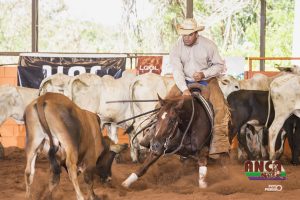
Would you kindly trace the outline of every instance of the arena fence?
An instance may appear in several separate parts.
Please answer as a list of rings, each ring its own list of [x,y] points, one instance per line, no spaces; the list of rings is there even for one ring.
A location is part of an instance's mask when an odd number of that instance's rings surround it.
[[[4,147],[15,146],[20,148],[24,148],[25,144],[25,136],[26,134],[24,125],[19,125],[13,120],[9,118],[0,128],[0,141]],[[0,64],[0,85],[7,84],[13,85],[17,86],[17,63],[9,64]],[[257,71],[253,70],[253,61],[266,60],[300,60],[300,58],[284,57],[268,57],[264,58],[256,57],[248,57],[248,71],[245,71],[245,79],[249,79],[256,73],[262,73],[269,76],[272,76],[278,73],[280,71]],[[121,54],[126,55],[126,68],[134,70],[137,65],[137,61],[138,57],[143,56],[164,56],[169,55],[166,53],[115,53],[116,56]],[[119,143],[129,143],[127,135],[123,135],[124,131],[125,130],[119,129]],[[0,52],[0,57],[3,56],[19,57],[20,52],[16,52],[12,53],[8,52]],[[285,153],[290,155],[290,151],[286,143],[285,146]],[[232,149],[233,148],[237,147],[237,140],[235,140],[232,145]],[[106,134],[106,131],[103,132]]]
[[[279,61],[277,62],[284,61],[299,61],[300,59],[300,57],[249,57],[247,58],[248,62],[248,71],[245,71],[244,75],[245,79],[249,79],[254,76],[253,75],[257,73],[261,73],[266,75],[269,76],[273,76],[279,73],[279,70],[276,69],[276,67],[290,67],[290,63],[289,66],[284,66],[277,64],[277,66],[275,66],[269,67],[269,70],[261,71],[254,70],[254,62],[263,60],[266,61]]]

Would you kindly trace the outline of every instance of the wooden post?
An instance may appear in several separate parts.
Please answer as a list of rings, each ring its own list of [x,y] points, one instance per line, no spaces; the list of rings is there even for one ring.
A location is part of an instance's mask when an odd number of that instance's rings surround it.
[[[186,0],[187,7],[186,14],[186,18],[193,18],[193,0]]]
[[[261,8],[260,25],[260,57],[265,57],[265,44],[266,26],[266,0],[261,0]],[[265,60],[260,60],[260,71],[265,71]]]
[[[293,57],[296,57],[300,56],[300,37],[299,39],[300,31],[300,25],[299,27],[300,21],[300,1],[295,1],[294,16],[294,24],[293,41],[293,49],[292,53]],[[300,65],[300,61],[298,60],[294,60],[293,59],[292,64]]]
[[[38,0],[32,0],[32,52],[38,52]]]

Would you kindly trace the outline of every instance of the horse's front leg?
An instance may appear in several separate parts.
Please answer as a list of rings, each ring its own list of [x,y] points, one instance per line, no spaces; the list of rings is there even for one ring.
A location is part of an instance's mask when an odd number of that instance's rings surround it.
[[[202,188],[207,188],[206,176],[207,174],[207,165],[208,151],[209,153],[208,148],[203,148],[200,153],[198,161],[199,169],[199,187]]]
[[[143,176],[147,171],[150,166],[158,160],[161,155],[157,155],[151,152],[143,164],[136,172],[131,174],[122,184],[123,187],[129,188],[129,187],[133,182],[137,181],[139,177]]]

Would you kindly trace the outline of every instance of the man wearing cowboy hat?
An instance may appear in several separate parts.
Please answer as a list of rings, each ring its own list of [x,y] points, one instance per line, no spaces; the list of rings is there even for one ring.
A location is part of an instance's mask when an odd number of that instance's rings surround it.
[[[211,158],[218,158],[221,153],[228,153],[230,146],[228,138],[228,124],[230,117],[230,113],[225,101],[222,91],[219,87],[217,79],[215,77],[219,76],[224,70],[224,62],[220,56],[216,45],[210,40],[198,34],[198,32],[204,30],[204,26],[198,26],[194,19],[188,18],[183,21],[183,23],[177,26],[177,30],[180,36],[181,35],[170,52],[170,63],[173,68],[173,75],[176,85],[183,95],[192,95],[186,84],[197,82],[209,89],[208,98],[212,104],[214,109],[214,120],[213,135],[209,153]]]

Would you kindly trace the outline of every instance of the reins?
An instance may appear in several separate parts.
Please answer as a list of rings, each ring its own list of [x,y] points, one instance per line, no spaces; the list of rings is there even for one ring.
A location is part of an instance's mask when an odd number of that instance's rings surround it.
[[[146,129],[156,123],[156,121],[154,121],[150,123],[144,127],[134,135],[130,142],[131,142],[131,146],[133,146],[133,142],[137,136],[141,133]]]
[[[156,108],[156,109],[143,113],[129,118],[121,121],[117,122],[117,126],[118,125],[127,121],[140,117],[148,114],[154,112],[156,112],[160,110],[160,108]]]
[[[152,100],[122,100],[110,101],[106,101],[106,103],[109,103],[107,104],[112,103],[123,103],[138,102],[156,102],[160,100],[154,100],[156,99]]]
[[[183,142],[188,131],[194,118],[195,109],[194,106],[194,96],[192,99],[192,113],[188,124],[186,128],[182,138],[180,144],[176,149],[169,153],[166,153],[167,149],[168,151],[168,145],[170,144],[168,144],[171,138],[171,136],[173,135],[172,132],[168,138],[167,138],[165,143],[164,144],[165,149],[164,151],[164,155],[163,153],[164,157],[166,155],[171,155],[177,152],[181,149]],[[176,127],[177,129],[178,127],[178,122]]]

